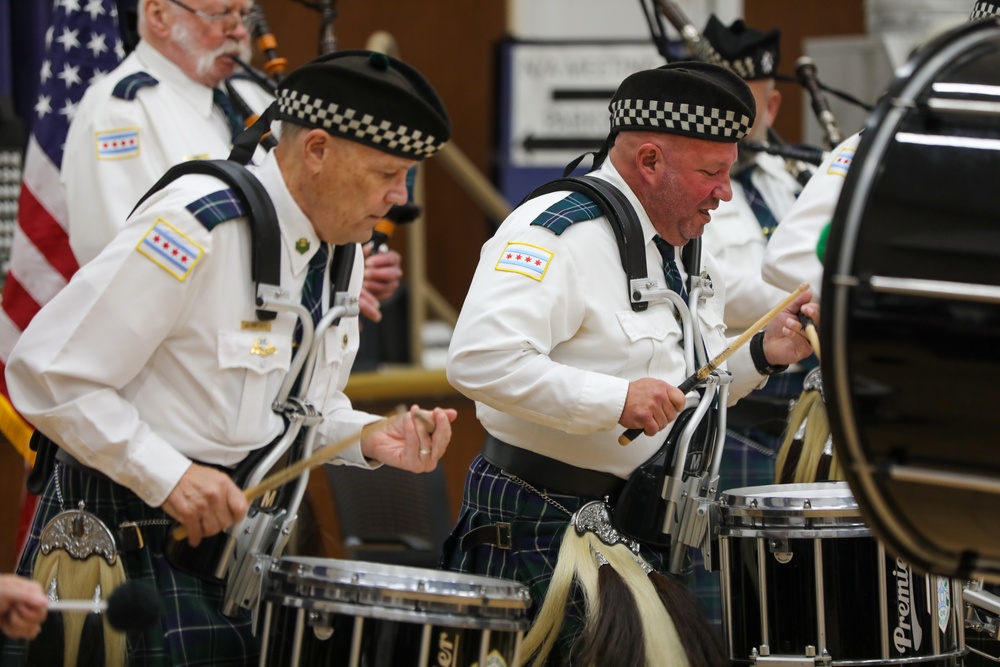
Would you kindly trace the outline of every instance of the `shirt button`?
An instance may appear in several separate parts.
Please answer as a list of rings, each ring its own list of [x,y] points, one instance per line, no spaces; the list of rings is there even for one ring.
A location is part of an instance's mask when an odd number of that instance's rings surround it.
[[[342,345],[345,349],[348,345],[348,335],[344,333],[342,340]]]
[[[663,332],[664,333],[662,329],[656,329],[654,333],[657,337],[663,336]]]

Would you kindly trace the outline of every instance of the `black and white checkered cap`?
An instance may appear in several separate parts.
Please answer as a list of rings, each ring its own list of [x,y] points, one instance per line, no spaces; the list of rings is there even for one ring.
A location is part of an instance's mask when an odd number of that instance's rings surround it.
[[[342,51],[318,58],[293,71],[277,90],[278,118],[299,125],[324,129],[333,135],[362,143],[391,154],[419,161],[436,153],[450,139],[450,122],[442,102],[424,77],[404,63],[380,53],[365,51]]]
[[[969,20],[971,22],[986,18],[995,17],[1000,16],[1000,3],[996,2],[981,0],[977,0],[974,5]]]
[[[610,105],[612,134],[623,131],[638,130],[663,132],[720,142],[736,142],[746,136],[755,118],[755,104],[753,96],[747,84],[731,71],[723,67],[707,63],[690,61],[668,64],[656,69],[638,72],[627,77],[618,88]]]
[[[749,27],[741,20],[735,20],[731,26],[724,26],[715,15],[711,15],[703,33],[709,55],[709,61],[732,70],[743,79],[749,81],[774,77],[780,60],[780,30],[776,29],[764,32]]]

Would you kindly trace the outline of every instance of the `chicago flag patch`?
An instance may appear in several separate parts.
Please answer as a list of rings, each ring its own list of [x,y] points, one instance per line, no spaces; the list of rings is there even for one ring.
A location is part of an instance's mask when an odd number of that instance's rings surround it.
[[[541,281],[553,256],[552,252],[534,245],[516,242],[508,242],[495,267],[496,271],[504,271],[522,274],[537,280]]]
[[[854,148],[843,148],[837,156],[832,162],[828,168],[828,173],[841,176],[846,177],[852,161],[856,152]]]
[[[156,221],[137,246],[138,251],[179,280],[183,281],[204,253],[204,249],[198,244],[161,218]]]
[[[98,159],[105,160],[112,160],[129,158],[139,156],[139,131],[136,127],[96,132],[96,144]]]

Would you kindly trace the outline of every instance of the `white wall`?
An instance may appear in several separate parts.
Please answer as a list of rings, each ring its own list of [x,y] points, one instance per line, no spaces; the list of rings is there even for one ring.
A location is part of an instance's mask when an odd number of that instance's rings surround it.
[[[513,38],[525,40],[649,39],[650,33],[639,0],[508,0],[508,32]],[[703,29],[711,12],[727,24],[743,15],[743,0],[677,0],[677,4],[699,30]],[[670,24],[666,22],[669,34],[677,37]],[[652,1],[646,0],[648,7]]]

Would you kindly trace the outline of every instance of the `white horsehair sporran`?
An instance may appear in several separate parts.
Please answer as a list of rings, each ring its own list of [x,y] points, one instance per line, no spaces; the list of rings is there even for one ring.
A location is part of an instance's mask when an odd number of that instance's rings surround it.
[[[86,510],[85,505],[81,500],[77,509],[64,510],[47,523],[41,532],[39,550],[33,569],[33,578],[41,583],[50,601],[67,600],[79,600],[106,601],[116,588],[125,581],[125,573],[112,532],[98,517]],[[85,625],[90,614],[78,612],[63,612],[64,642],[64,667],[76,667]],[[125,663],[126,635],[110,626],[107,619],[103,617],[104,664],[108,667],[122,667]]]

